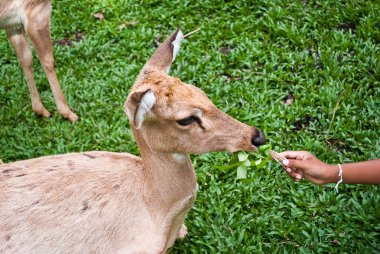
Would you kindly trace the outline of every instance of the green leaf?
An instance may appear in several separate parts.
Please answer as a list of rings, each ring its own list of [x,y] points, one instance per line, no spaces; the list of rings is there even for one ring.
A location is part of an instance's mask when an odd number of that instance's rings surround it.
[[[255,165],[257,166],[262,162],[262,158],[259,158],[259,159],[255,161]]]
[[[249,167],[252,165],[250,160],[246,159],[248,160],[243,161],[242,165]]]
[[[264,145],[263,145],[259,147],[259,152],[264,152],[268,151],[272,149],[272,145],[269,143]]]
[[[247,177],[247,167],[243,165],[242,165],[238,167],[237,170],[237,174],[236,179],[246,179]]]
[[[240,160],[241,162],[247,160],[248,156],[248,154],[244,152],[239,152],[238,155],[239,162]]]
[[[237,163],[229,165],[213,165],[214,168],[221,170],[227,170],[238,167],[239,166],[243,163],[240,162],[238,163]]]
[[[264,159],[260,164],[256,165],[256,169],[260,169],[264,167],[266,164],[267,166],[267,164],[270,159],[270,157],[268,157]]]

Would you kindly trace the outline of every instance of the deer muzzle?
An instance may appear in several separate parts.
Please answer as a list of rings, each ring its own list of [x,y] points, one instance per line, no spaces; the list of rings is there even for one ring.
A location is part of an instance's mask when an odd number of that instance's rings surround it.
[[[261,145],[265,144],[266,142],[265,136],[262,131],[258,130],[260,129],[254,129],[256,130],[255,133],[252,138],[251,141],[254,146],[259,147]]]

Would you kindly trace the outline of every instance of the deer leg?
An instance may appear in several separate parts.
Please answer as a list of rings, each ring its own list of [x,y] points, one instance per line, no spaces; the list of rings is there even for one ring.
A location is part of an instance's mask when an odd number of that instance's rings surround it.
[[[42,20],[41,17],[29,18],[27,32],[33,44],[35,50],[43,68],[45,72],[53,93],[58,111],[65,118],[74,123],[78,118],[76,114],[71,111],[67,103],[60,86],[54,67],[53,48],[51,39],[50,28],[50,16]]]
[[[49,117],[50,115],[49,111],[44,107],[42,103],[37,89],[35,83],[33,72],[32,73],[33,57],[29,45],[25,37],[24,30],[21,28],[14,30],[10,31],[6,31],[10,42],[15,49],[16,54],[23,69],[26,79],[30,94],[33,112],[38,116]]]

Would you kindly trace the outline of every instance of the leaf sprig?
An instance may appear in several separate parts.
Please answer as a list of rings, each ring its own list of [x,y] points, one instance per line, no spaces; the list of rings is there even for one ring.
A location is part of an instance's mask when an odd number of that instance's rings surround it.
[[[257,152],[250,153],[244,152],[240,152],[234,153],[230,161],[227,165],[214,165],[215,168],[225,171],[237,168],[236,169],[236,173],[237,171],[236,178],[238,180],[247,180],[247,173],[249,169],[253,170],[254,169],[260,169],[264,167],[268,162],[271,158],[269,151],[273,148],[271,144],[265,144],[267,145],[260,146]]]

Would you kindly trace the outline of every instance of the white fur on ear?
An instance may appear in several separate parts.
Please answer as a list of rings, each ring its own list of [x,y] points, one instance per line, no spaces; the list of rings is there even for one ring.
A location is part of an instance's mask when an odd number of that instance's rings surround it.
[[[183,39],[183,34],[180,29],[179,31],[178,29],[178,32],[175,39],[172,43],[173,47],[174,45],[173,52],[173,57],[172,62],[174,62],[176,56],[179,51],[180,47],[181,40]]]
[[[134,118],[134,124],[136,129],[140,129],[145,118],[150,112],[152,108],[156,101],[156,98],[153,91],[151,90],[150,90],[146,92],[141,99],[140,103],[135,113]]]

